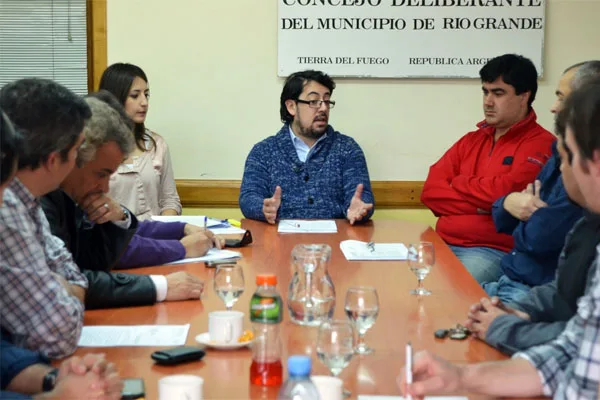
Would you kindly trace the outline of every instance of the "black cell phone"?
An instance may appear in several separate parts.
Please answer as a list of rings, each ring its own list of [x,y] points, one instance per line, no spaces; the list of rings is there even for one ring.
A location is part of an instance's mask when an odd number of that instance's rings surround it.
[[[205,261],[205,267],[210,268],[214,268],[220,265],[231,264],[235,264],[237,263],[237,259],[225,259],[221,260]]]
[[[251,232],[247,229],[241,239],[226,239],[225,242],[225,247],[242,247],[252,243],[253,240]]]
[[[132,400],[141,398],[145,397],[145,392],[144,383],[143,379],[139,378],[127,378],[122,380],[124,384],[121,395],[121,400]]]
[[[174,365],[187,362],[200,360],[204,357],[205,351],[197,347],[189,346],[179,346],[174,348],[157,351],[151,354],[152,359],[156,361],[156,363],[163,365]]]

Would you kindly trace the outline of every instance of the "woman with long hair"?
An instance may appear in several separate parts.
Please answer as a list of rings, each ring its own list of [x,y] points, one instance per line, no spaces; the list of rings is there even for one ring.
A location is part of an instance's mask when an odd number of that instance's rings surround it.
[[[100,88],[109,91],[121,102],[127,114],[135,124],[133,131],[136,147],[130,155],[119,167],[116,173],[111,177],[110,186],[110,195],[134,213],[141,220],[148,219],[154,215],[181,215],[181,203],[176,188],[168,146],[162,136],[145,128],[145,122],[148,110],[150,95],[147,76],[142,69],[135,65],[124,63],[117,63],[108,67],[101,77]]]

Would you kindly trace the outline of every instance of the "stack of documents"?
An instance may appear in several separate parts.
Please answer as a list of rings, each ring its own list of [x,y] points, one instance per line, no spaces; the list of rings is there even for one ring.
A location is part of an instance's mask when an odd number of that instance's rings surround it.
[[[129,346],[179,346],[185,344],[190,325],[150,325],[128,326],[84,326],[79,341],[78,346],[83,347],[106,347]]]
[[[408,251],[405,245],[401,243],[372,243],[353,240],[345,240],[340,243],[340,248],[347,260],[406,260]]]
[[[209,250],[207,254],[201,257],[191,258],[187,258],[171,262],[165,265],[170,265],[186,263],[197,262],[202,262],[222,260],[226,260],[230,259],[233,260],[238,259],[242,257],[241,253],[235,251],[225,250],[221,250],[214,248]]]
[[[337,233],[337,226],[334,220],[280,220],[278,226],[278,232],[281,233]]]
[[[207,218],[207,228],[215,234],[223,235],[224,234],[241,234],[245,233],[245,230],[238,227],[231,226],[227,221],[211,218]],[[167,222],[180,222],[201,227],[204,227],[205,216],[152,216],[152,219],[156,221]]]

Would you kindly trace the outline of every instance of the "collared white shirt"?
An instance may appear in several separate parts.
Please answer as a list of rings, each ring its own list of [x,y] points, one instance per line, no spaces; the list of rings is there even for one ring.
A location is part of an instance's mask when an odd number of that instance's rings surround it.
[[[327,133],[323,134],[320,138],[316,140],[312,147],[309,147],[304,141],[294,134],[290,125],[289,129],[292,142],[297,153],[298,157],[301,162],[306,162],[310,155],[312,150],[316,147],[317,143],[323,140],[327,137]]]

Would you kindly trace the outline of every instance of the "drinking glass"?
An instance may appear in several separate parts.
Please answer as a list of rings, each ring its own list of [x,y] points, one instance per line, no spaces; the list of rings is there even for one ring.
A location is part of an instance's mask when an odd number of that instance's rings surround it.
[[[347,290],[345,301],[345,311],[347,316],[354,324],[358,332],[358,342],[354,351],[359,354],[368,354],[374,350],[367,346],[365,342],[364,336],[368,329],[372,327],[376,320],[379,312],[378,294],[374,287],[352,287]]]
[[[431,294],[431,292],[423,287],[423,281],[428,274],[435,263],[435,253],[433,243],[429,242],[421,242],[414,245],[409,245],[407,259],[410,270],[418,277],[418,287],[410,292],[411,294],[419,296],[426,296]]]
[[[245,285],[243,271],[241,265],[235,264],[224,264],[217,267],[214,278],[214,289],[217,294],[225,304],[227,310],[231,310],[233,306],[243,292]]]
[[[317,337],[316,350],[318,358],[330,371],[333,376],[337,377],[350,362],[354,352],[355,340],[354,327],[349,321],[339,320],[327,320],[322,322],[319,328]],[[343,393],[345,397],[350,396],[351,392],[344,388]]]

